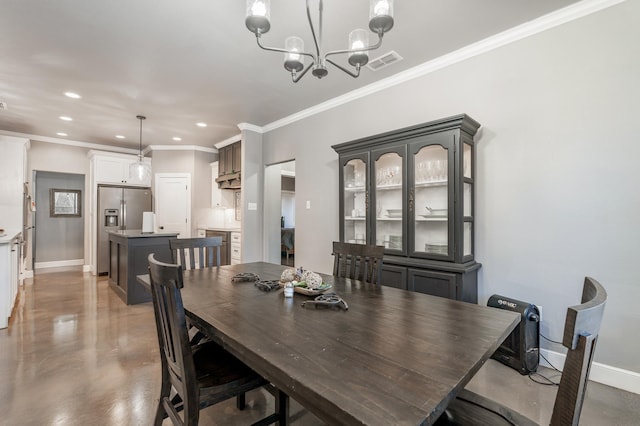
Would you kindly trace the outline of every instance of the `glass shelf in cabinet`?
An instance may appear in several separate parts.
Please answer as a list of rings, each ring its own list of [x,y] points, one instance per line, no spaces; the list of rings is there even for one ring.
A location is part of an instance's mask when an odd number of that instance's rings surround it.
[[[344,218],[346,219],[345,220],[362,221],[363,221],[367,218],[363,216],[356,217],[348,216]]]
[[[448,220],[448,216],[431,216],[429,217],[420,217],[416,218],[416,222],[443,222]]]
[[[381,185],[377,185],[376,188],[378,190],[401,190],[402,188],[402,184],[379,184]]]
[[[447,186],[449,181],[445,180],[438,180],[436,181],[416,182],[415,181],[415,186],[418,187],[434,187]]]
[[[363,186],[359,186],[355,187],[351,186],[344,187],[345,191],[356,192],[363,192],[365,191],[365,187]]]
[[[376,218],[379,221],[402,221],[402,217],[392,217],[383,216]]]

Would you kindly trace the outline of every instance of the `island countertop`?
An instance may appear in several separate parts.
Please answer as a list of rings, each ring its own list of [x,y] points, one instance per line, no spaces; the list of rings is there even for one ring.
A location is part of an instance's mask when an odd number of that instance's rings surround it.
[[[162,237],[175,237],[180,234],[176,232],[168,232],[148,233],[144,233],[139,229],[132,229],[128,230],[108,230],[107,233],[118,236],[126,238],[139,238]]]

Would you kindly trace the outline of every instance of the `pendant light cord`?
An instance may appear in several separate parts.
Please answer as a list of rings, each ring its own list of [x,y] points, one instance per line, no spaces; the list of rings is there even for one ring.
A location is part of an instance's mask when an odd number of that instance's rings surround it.
[[[139,161],[142,162],[142,147],[141,149],[142,143],[142,123],[146,118],[145,116],[139,115],[135,118],[138,118],[140,121],[140,128],[139,147]]]

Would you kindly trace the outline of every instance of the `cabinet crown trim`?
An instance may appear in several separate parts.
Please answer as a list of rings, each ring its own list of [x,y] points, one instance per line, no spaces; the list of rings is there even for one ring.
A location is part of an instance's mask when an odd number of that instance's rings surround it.
[[[341,154],[374,146],[392,141],[414,137],[451,130],[460,129],[473,137],[482,125],[466,114],[457,115],[428,122],[374,135],[342,143],[331,146],[339,154]]]

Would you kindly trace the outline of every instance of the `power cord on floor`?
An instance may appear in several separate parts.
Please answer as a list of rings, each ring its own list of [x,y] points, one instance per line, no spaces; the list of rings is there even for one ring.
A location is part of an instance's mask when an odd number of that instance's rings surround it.
[[[558,377],[561,377],[562,372],[557,368],[539,351],[539,356],[543,358],[552,369],[556,371],[561,374],[555,374],[547,377],[537,372],[530,372],[528,376],[530,380],[534,381],[536,383],[548,386],[559,386],[559,381],[557,382],[551,379]],[[561,342],[555,341],[548,338],[541,333],[540,336],[551,343],[562,344]],[[541,378],[542,380],[537,379]]]

